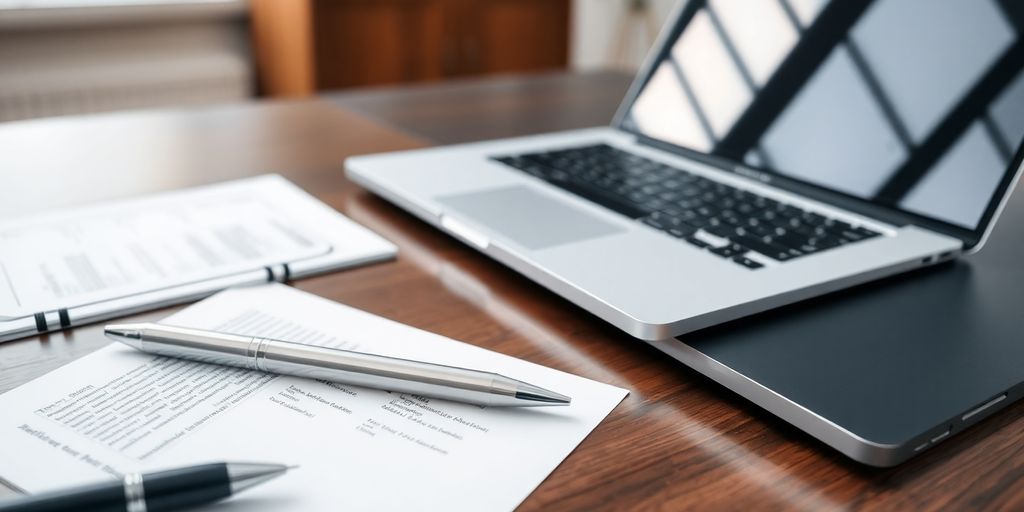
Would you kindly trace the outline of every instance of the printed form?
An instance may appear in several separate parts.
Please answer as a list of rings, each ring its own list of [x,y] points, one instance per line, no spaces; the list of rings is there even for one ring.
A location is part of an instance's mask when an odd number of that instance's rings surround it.
[[[259,269],[267,266],[325,255],[333,247],[307,230],[296,216],[291,185],[278,177],[245,180],[183,190],[0,222],[0,318],[15,318],[45,310],[73,307],[142,293],[149,291]]]
[[[477,510],[515,509],[627,394],[626,390],[547,368],[400,324],[278,284],[228,290],[169,317],[163,323],[262,336],[497,372],[572,396],[570,407],[484,408],[423,397],[152,356],[115,343],[0,397],[0,478],[26,491],[37,492],[105,478],[119,478],[123,473],[219,461],[278,462],[301,467],[222,504],[223,509],[272,510],[288,507],[297,510]]]

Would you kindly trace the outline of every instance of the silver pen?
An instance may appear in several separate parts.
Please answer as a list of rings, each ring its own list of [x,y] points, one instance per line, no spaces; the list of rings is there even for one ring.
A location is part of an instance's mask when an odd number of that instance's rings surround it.
[[[149,323],[107,325],[104,333],[109,337],[147,353],[208,363],[247,368],[267,372],[335,382],[390,391],[407,393],[484,406],[526,406],[569,405],[570,397],[494,373],[272,339]]]

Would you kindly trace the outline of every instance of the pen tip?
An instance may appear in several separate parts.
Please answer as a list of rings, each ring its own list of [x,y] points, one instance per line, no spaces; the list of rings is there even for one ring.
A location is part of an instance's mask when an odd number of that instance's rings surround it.
[[[141,349],[141,326],[137,324],[111,324],[104,327],[104,334],[109,338],[124,343],[137,349]]]
[[[536,386],[524,383],[519,383],[515,395],[516,398],[527,402],[533,405],[569,405],[571,402],[571,398],[565,395]]]
[[[227,463],[226,467],[229,479],[230,488],[233,494],[257,485],[277,477],[285,473],[291,468],[296,466],[287,466],[280,464],[252,463]]]
[[[141,325],[137,324],[109,324],[104,327],[104,333],[109,336],[123,338],[134,338],[136,339],[141,337]]]

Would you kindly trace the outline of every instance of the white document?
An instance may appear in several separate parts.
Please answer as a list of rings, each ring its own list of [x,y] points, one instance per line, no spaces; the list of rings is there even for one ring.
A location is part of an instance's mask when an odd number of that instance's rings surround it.
[[[168,324],[256,335],[492,371],[571,396],[570,407],[486,408],[415,396],[151,356],[116,343],[0,396],[0,478],[31,493],[118,476],[128,472],[220,461],[274,462],[300,465],[298,469],[229,500],[223,507],[250,510],[506,510],[516,508],[627,394],[625,390],[526,362],[371,315],[280,284],[227,290],[164,320]]]
[[[279,176],[270,175],[0,222],[0,340],[95,321],[100,317],[206,295],[230,286],[283,279],[392,256],[395,247],[339,214]]]
[[[231,187],[222,190],[201,191],[90,209],[82,212],[72,211],[0,225],[0,261],[19,309],[3,311],[6,315],[32,313],[48,308],[75,306],[188,282],[227,275],[326,253],[330,248],[266,197],[249,196],[243,188]]]

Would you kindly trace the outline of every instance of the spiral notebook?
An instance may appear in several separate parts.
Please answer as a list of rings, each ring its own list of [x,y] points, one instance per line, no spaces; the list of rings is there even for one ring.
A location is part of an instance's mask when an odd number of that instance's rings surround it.
[[[42,214],[0,222],[0,342],[174,304],[196,300],[228,287],[287,280],[394,257],[396,250],[392,244],[347,218],[276,174]]]

